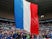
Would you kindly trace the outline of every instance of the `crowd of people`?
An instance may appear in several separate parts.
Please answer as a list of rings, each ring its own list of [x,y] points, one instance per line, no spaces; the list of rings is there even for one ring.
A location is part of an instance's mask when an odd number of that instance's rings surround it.
[[[15,28],[15,25],[12,24],[8,24],[8,23],[7,24],[3,23],[2,25],[4,26],[5,25],[5,28],[3,28],[2,27],[0,28],[0,39],[52,39],[52,30],[46,30],[45,28],[44,30],[39,30],[39,35],[35,35],[34,34],[32,35],[32,34],[30,34],[30,33],[24,30],[17,29]],[[9,29],[8,29],[8,26],[11,26],[11,27],[9,27]],[[7,26],[7,27],[6,26]],[[2,28],[2,29],[1,29]]]
[[[49,31],[44,31],[42,34],[40,31],[39,35],[33,35],[29,33],[24,30],[4,30],[0,29],[0,39],[52,39],[52,30],[48,32]]]
[[[34,35],[35,36],[31,35],[25,31],[23,30],[18,31],[20,30],[0,30],[0,39],[34,39],[34,36],[36,39],[36,36]]]
[[[42,39],[52,39],[52,30],[45,30],[45,29],[39,32],[39,38]]]

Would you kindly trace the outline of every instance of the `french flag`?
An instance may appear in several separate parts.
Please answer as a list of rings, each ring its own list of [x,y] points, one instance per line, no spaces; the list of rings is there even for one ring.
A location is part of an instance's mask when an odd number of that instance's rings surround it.
[[[25,31],[32,33],[30,34],[34,34],[38,35],[39,33],[39,28],[38,15],[38,5],[27,1],[25,0],[14,0],[14,8],[15,18],[16,28],[22,29],[27,30]]]

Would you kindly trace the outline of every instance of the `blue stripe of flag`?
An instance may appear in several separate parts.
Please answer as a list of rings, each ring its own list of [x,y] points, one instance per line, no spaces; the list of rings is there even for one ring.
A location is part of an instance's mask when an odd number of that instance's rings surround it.
[[[14,10],[15,18],[16,28],[24,29],[23,28],[23,0],[14,0]]]

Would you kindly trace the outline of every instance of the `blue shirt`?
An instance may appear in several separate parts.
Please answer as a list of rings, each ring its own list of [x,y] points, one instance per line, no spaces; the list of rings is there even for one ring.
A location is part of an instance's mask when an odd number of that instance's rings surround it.
[[[0,39],[2,39],[2,34],[0,34]]]
[[[6,39],[11,39],[11,37],[7,37]]]

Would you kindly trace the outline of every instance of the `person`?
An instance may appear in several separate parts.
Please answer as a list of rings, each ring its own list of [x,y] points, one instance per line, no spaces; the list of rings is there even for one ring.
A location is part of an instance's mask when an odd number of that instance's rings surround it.
[[[20,39],[21,37],[20,32],[17,32],[13,34],[13,38],[16,39]]]
[[[52,39],[52,29],[50,33],[51,35],[51,39]]]
[[[7,37],[5,38],[7,39],[11,39],[11,37],[9,36]]]
[[[40,29],[39,33],[40,32],[38,36],[39,36],[39,39],[43,39],[43,35],[44,35],[41,31]]]
[[[14,33],[13,36],[14,39],[16,39],[18,35],[17,33]]]
[[[0,39],[2,39],[2,32],[0,30]]]
[[[16,39],[21,39],[21,37],[20,33],[17,33],[17,35]]]
[[[30,33],[29,35],[28,33],[26,39],[30,39],[31,37]]]
[[[33,33],[31,36],[31,39],[35,39]]]
[[[37,39],[37,37],[38,36],[34,35],[34,39]]]
[[[47,38],[50,38],[50,31],[47,35]]]
[[[26,33],[23,33],[22,36],[23,39],[26,39],[27,35],[26,37]]]

